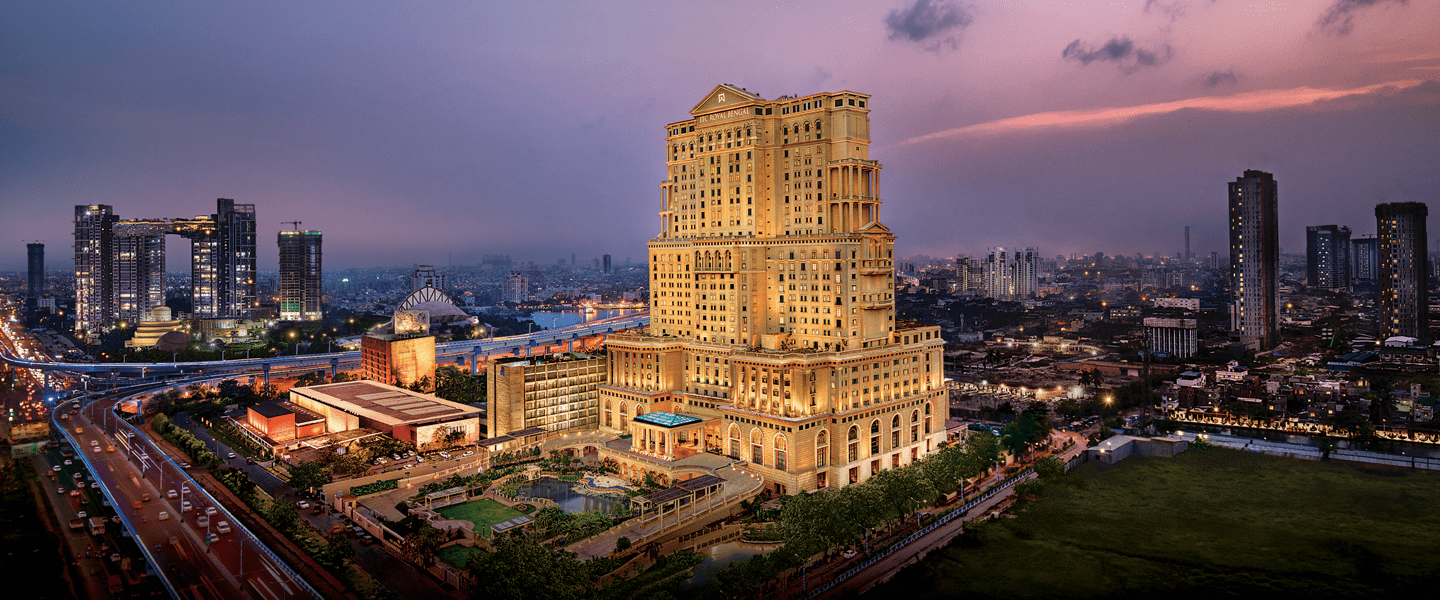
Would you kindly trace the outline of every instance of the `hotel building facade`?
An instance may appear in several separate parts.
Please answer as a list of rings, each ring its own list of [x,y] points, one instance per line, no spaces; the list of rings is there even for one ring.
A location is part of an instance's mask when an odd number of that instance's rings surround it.
[[[893,253],[895,236],[881,222],[880,163],[869,158],[869,95],[846,91],[767,100],[735,86],[719,85],[690,111],[690,116],[665,127],[666,179],[659,186],[659,235],[648,242],[651,324],[643,334],[616,334],[608,338],[608,383],[600,387],[600,430],[629,434],[634,417],[657,412],[678,414],[694,434],[654,436],[646,451],[664,459],[706,451],[749,462],[773,491],[789,493],[860,483],[879,471],[909,464],[936,450],[944,435],[945,395],[940,328],[895,320]]]

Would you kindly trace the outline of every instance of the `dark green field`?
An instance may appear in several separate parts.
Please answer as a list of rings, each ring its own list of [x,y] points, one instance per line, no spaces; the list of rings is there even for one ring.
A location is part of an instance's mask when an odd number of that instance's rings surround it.
[[[1203,449],[1169,459],[1134,457],[1103,472],[1088,464],[1046,487],[1044,498],[1017,511],[1019,516],[974,526],[952,544],[867,594],[872,597],[1001,597],[1008,598],[1201,596],[1288,597],[1432,597],[1440,588],[1440,474],[1372,469],[1272,457],[1220,449]]]

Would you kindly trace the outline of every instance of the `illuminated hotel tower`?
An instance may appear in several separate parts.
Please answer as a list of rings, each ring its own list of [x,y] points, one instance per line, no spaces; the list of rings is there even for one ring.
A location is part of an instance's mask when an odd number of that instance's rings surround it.
[[[603,429],[626,434],[628,419],[660,410],[703,420],[702,433],[680,442],[750,462],[772,490],[789,493],[861,482],[880,470],[908,464],[935,450],[944,437],[945,400],[939,327],[896,321],[894,306],[893,234],[880,221],[879,163],[869,159],[869,96],[850,91],[766,100],[740,88],[721,84],[690,111],[690,117],[665,127],[666,179],[660,185],[660,234],[649,242],[650,325],[645,334],[609,337],[610,382],[601,388]],[[656,455],[673,456],[671,449],[655,448]]]

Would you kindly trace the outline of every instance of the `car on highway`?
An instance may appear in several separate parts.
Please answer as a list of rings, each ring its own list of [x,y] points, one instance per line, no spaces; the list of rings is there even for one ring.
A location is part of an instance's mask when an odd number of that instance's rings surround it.
[[[193,507],[191,503],[187,500],[181,502],[181,512],[189,512]]]
[[[55,472],[59,472],[62,470],[61,466],[57,465],[52,467],[52,471]]]
[[[204,510],[205,515],[210,516],[215,516],[218,512],[217,508],[213,506],[207,506]]]
[[[174,499],[178,497],[178,493],[173,489],[168,489],[165,496],[169,499]]]
[[[77,518],[84,519],[88,517],[88,515],[87,511],[82,510],[77,512]]]
[[[66,488],[62,487],[57,487],[57,494],[62,495],[66,494]]]
[[[99,446],[95,446],[94,448],[93,446],[93,452],[97,454],[102,453],[103,449]]]
[[[161,521],[170,519],[170,515],[168,511],[160,511],[157,517]]]
[[[231,528],[230,524],[226,521],[219,521],[216,525],[216,531],[221,534],[227,534],[231,532]]]
[[[72,475],[73,479],[78,480],[76,481],[83,479],[83,474],[77,472]]]
[[[64,465],[69,466],[73,464],[73,461],[69,459],[65,459],[63,463]]]
[[[93,489],[97,489],[100,487],[98,483],[99,482],[90,482],[89,487]]]
[[[230,452],[227,454],[227,458],[236,458],[236,453],[232,452]]]
[[[196,522],[197,526],[202,527],[207,527],[209,524],[209,516],[201,514],[197,517]]]
[[[218,534],[214,533],[210,533],[207,537],[207,541],[212,544],[218,542],[220,539]]]

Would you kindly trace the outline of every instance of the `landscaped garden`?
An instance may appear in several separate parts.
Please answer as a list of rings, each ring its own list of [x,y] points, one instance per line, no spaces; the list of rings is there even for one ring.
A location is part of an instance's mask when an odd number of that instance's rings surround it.
[[[491,536],[491,526],[523,515],[524,514],[488,498],[440,508],[435,510],[446,519],[468,521],[474,524],[476,533],[488,538]]]
[[[1104,472],[1088,464],[1035,490],[1041,496],[1013,511],[1017,517],[972,525],[960,538],[869,594],[878,597],[1141,597],[1239,596],[1290,597],[1400,597],[1429,595],[1440,583],[1440,512],[1440,474],[1416,471],[1376,470],[1205,447],[1171,458],[1133,457]]]

